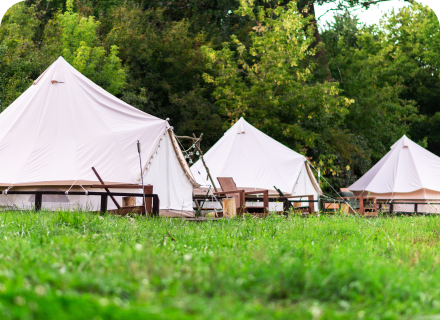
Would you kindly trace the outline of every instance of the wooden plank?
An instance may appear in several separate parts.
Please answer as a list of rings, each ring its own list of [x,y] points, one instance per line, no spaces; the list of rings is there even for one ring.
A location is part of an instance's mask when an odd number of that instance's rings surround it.
[[[104,184],[100,185],[92,185],[89,187],[94,188],[98,188],[103,189],[108,188],[127,189],[142,189],[142,185],[122,185],[124,184],[118,185],[107,185]],[[152,186],[150,185],[145,185],[144,188],[146,189],[148,188]]]
[[[218,177],[217,179],[223,191],[233,191],[238,190],[233,178],[229,177]]]

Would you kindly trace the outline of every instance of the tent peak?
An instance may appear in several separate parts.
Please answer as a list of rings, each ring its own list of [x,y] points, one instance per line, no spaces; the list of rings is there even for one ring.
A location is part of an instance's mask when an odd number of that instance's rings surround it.
[[[236,123],[235,126],[237,126],[237,134],[243,134],[247,133],[245,131],[245,124],[246,122],[242,116]]]
[[[64,77],[64,71],[63,62],[65,62],[67,63],[62,56],[54,63],[55,68],[56,68],[53,74],[51,82],[52,84],[59,83],[63,83],[65,82]]]
[[[395,147],[404,148],[409,148],[410,145],[415,143],[405,135],[404,134],[401,138],[390,147],[391,150],[395,148]]]

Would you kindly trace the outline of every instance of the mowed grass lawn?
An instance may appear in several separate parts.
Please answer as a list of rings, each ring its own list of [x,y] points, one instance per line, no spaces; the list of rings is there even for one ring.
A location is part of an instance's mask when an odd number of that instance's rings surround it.
[[[303,218],[299,217],[257,219],[247,218],[204,223],[194,223],[173,219],[153,219],[106,216],[102,217],[83,213],[0,213],[0,319],[272,319],[440,319],[440,217],[406,217],[382,218],[370,220],[345,216]]]

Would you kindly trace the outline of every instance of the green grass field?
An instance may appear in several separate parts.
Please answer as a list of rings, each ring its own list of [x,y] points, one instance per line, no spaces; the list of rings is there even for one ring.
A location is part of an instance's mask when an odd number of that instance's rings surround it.
[[[440,319],[440,217],[414,217],[382,218],[371,220],[343,216],[302,218],[298,217],[257,219],[250,218],[201,223],[192,223],[174,219],[153,219],[106,216],[102,217],[79,213],[1,213],[0,221],[0,319],[272,319]]]

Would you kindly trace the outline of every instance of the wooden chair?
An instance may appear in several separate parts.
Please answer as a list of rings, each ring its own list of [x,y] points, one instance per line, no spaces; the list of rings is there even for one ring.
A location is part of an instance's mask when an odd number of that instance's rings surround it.
[[[350,206],[349,211],[350,213],[354,213],[353,210],[358,211],[360,215],[367,216],[377,216],[377,201],[376,197],[362,197],[360,196],[356,197],[353,192],[352,192],[347,188],[340,188],[341,195],[343,200],[347,201]]]
[[[218,177],[217,179],[222,189],[222,192],[214,192],[215,195],[232,195],[235,199],[236,206],[237,210],[237,214],[242,214],[246,212],[253,213],[262,213],[263,215],[267,215],[269,211],[269,199],[268,190],[250,191],[246,192],[246,191],[242,189],[238,189],[232,177]],[[253,207],[246,208],[246,204],[245,195],[254,195],[256,194],[263,194],[263,207]]]

